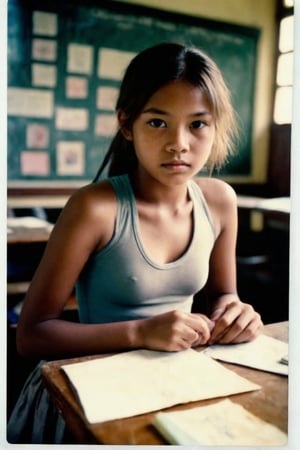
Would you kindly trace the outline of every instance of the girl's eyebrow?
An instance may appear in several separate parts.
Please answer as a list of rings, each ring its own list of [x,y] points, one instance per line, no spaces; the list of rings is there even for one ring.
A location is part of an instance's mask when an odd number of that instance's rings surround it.
[[[169,114],[165,111],[158,108],[152,107],[149,108],[143,111],[144,114],[150,113],[154,114],[167,115]]]
[[[152,114],[167,115],[172,115],[166,111],[154,107],[150,107],[142,112],[144,114],[148,114],[148,113]],[[204,110],[194,113],[190,114],[190,117],[196,117],[210,115],[211,117],[212,113],[206,110]]]

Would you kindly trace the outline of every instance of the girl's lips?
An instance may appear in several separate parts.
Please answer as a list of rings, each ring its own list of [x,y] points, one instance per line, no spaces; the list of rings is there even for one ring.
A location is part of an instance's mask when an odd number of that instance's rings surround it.
[[[179,172],[186,171],[190,166],[189,164],[183,161],[175,161],[163,163],[160,165],[165,168],[175,172]]]
[[[162,166],[172,167],[181,166],[179,167],[184,166],[189,166],[189,164],[187,162],[183,161],[169,161],[161,164],[163,165]]]

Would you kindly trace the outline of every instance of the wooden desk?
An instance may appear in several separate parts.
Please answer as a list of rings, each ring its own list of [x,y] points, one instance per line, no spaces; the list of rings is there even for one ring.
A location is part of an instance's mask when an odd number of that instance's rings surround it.
[[[44,220],[34,217],[15,217],[11,218],[7,218],[7,248],[8,260],[12,252],[19,252],[24,255],[25,260],[28,253],[32,252],[34,246],[39,247],[38,254],[41,257],[54,225]],[[15,280],[7,283],[7,292],[8,296],[22,295],[26,293],[29,287],[31,280]],[[75,296],[72,295],[65,306],[64,310],[77,310],[77,302]],[[37,266],[39,261],[35,261]]]
[[[253,229],[259,228],[259,232],[263,227],[265,221],[274,228],[277,229],[277,228],[289,231],[289,225],[291,209],[291,197],[265,198],[237,195],[237,204],[240,211],[248,212],[249,220],[252,224]],[[256,221],[256,225],[253,225]]]
[[[18,252],[24,255],[24,260],[26,260],[27,254],[32,252],[32,244],[36,246],[44,246],[48,240],[53,227],[53,224],[35,217],[7,217],[7,260],[9,261],[12,256]],[[7,295],[15,295],[24,294],[28,289],[30,280],[20,279],[22,280],[16,280],[7,283]],[[41,255],[42,249],[37,252]]]
[[[86,420],[81,408],[72,391],[64,375],[60,369],[61,365],[98,357],[100,355],[82,358],[75,358],[67,360],[56,361],[45,364],[42,368],[42,375],[46,386],[56,406],[63,416],[78,442],[83,444],[92,443],[115,445],[135,444],[140,445],[147,444],[158,445],[167,444],[151,424],[154,416],[154,412],[133,417],[90,425]],[[288,381],[287,377],[251,369],[245,367],[223,363],[226,367],[244,377],[262,386],[261,390],[248,393],[238,394],[230,397],[232,401],[241,404],[248,410],[263,419],[275,425],[287,433],[288,423]],[[288,338],[288,321],[265,326],[264,333],[271,336],[287,342]],[[193,406],[212,404],[221,399],[193,402]],[[167,409],[172,410],[187,409],[190,405],[180,405]],[[99,405],[100,408],[106,405]]]

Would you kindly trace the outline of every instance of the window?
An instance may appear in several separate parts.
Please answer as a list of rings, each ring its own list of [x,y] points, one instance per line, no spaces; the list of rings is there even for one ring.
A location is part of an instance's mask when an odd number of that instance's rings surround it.
[[[276,86],[274,108],[274,122],[277,124],[287,124],[291,123],[292,115],[292,102],[293,80],[293,72],[294,26],[293,0],[281,0],[281,4],[279,10],[280,17],[279,28],[278,51],[278,55],[276,79]]]

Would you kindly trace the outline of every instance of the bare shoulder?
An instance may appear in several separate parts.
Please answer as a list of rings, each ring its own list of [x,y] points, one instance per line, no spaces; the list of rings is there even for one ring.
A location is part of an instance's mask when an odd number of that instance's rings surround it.
[[[107,181],[103,181],[101,182],[95,183],[84,186],[73,193],[66,205],[65,209],[69,210],[73,209],[80,211],[81,215],[88,215],[88,217],[96,216],[104,214],[108,215],[112,212],[116,212],[117,202],[116,195],[114,190],[111,184]]]
[[[199,177],[194,180],[200,188],[209,206],[224,207],[228,207],[231,205],[235,207],[237,203],[237,199],[236,194],[234,190],[229,184],[222,180],[214,178],[204,177],[203,178]]]
[[[84,242],[94,248],[100,248],[108,242],[112,235],[114,228],[115,220],[117,212],[117,200],[115,192],[111,184],[107,181],[103,181],[98,183],[88,185],[81,188],[74,192],[71,196],[63,210],[55,226],[54,233],[58,239],[65,239],[65,235],[77,241]]]
[[[237,218],[237,198],[234,189],[227,183],[219,179],[213,178],[206,178],[196,178],[195,181],[201,189],[215,224],[217,235],[226,228],[235,226]]]

